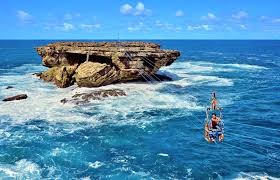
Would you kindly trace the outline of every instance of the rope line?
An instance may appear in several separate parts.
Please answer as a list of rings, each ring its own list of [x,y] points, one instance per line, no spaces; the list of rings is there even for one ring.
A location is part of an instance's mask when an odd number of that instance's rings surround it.
[[[257,126],[253,125],[240,123],[236,122],[235,122],[230,121],[226,123],[238,124],[244,126],[248,126],[256,128],[261,128],[265,130],[271,130],[280,132],[280,130],[279,129],[269,128],[261,126]]]
[[[256,141],[251,142],[253,141],[248,141],[245,139],[241,139],[245,141],[242,142],[245,142],[247,146],[255,147],[253,148],[256,149],[266,150],[264,151],[268,152],[268,150],[278,150],[278,149],[268,145],[264,145],[257,143],[254,142]],[[229,133],[226,133],[232,135],[228,138],[230,141],[238,139],[240,139],[238,135],[237,136],[234,136],[234,133],[233,135]],[[233,137],[237,137],[235,138]],[[233,138],[230,138],[231,137]]]
[[[144,76],[147,78],[143,78],[147,81],[161,81],[158,77],[152,74],[151,75],[144,71],[142,71],[141,74],[142,78]],[[132,56],[129,52],[125,52],[125,55],[128,60],[132,61]],[[143,60],[147,63],[154,68],[155,68],[155,65],[151,64],[152,63],[148,62],[146,57],[145,56]],[[156,79],[158,80],[155,80]]]
[[[269,141],[257,138],[242,135],[229,132],[226,133],[230,135],[238,138],[243,137],[249,139],[257,140],[269,143],[271,144],[280,145],[280,143],[272,142],[274,141]],[[234,145],[224,142],[222,143],[225,144],[234,148],[241,150],[246,151],[255,155],[261,155],[267,158],[267,156],[262,154],[251,151],[241,147],[238,147]],[[154,76],[157,80],[161,81],[159,78],[154,75],[150,75],[144,71],[143,71],[139,74],[147,81],[152,80],[156,80],[151,76]],[[247,147],[252,147],[266,152],[268,151],[267,146],[265,147],[259,144],[253,143],[254,144],[249,144],[247,140]],[[267,128],[259,126],[257,126],[246,124],[239,123],[233,122],[228,122],[226,123],[238,124],[256,128],[261,128],[267,130],[272,130],[279,131],[279,130],[271,128]],[[142,59],[153,68],[157,68],[151,60],[145,57]],[[202,125],[205,123],[194,114],[192,114],[199,124]],[[190,120],[193,125],[199,129],[203,129],[203,127],[198,127],[196,123],[194,122],[192,118]],[[129,58],[127,59],[132,60],[132,57],[130,53],[126,52],[125,55]],[[277,159],[272,159],[268,157],[270,159],[274,161],[279,162]],[[191,88],[195,88],[199,89],[197,87],[193,87]],[[247,91],[246,91],[247,93],[249,92]]]
[[[243,137],[247,138],[261,141],[266,142],[271,144],[280,145],[280,143],[275,142],[271,141],[264,140],[259,138],[249,137],[251,136],[246,136],[238,134],[227,132],[227,134],[231,134],[229,135],[234,136],[238,138],[239,137]],[[269,149],[277,150],[273,147],[269,146],[264,146],[257,143],[249,144],[248,145],[249,141],[245,141],[247,142],[247,146],[253,147],[254,148],[259,149],[263,151],[266,151],[267,153],[269,147]],[[199,124],[203,125],[203,122],[198,119],[200,118],[197,118],[197,116],[193,114],[193,116],[197,119]],[[195,124],[192,120],[190,121],[194,124]],[[196,124],[195,126],[197,127]],[[255,145],[257,146],[254,146]]]
[[[266,159],[267,157],[267,155],[265,155],[258,153],[245,149],[241,147],[236,146],[231,144],[229,144],[225,142],[222,143],[235,148],[238,149],[249,152],[258,156],[260,155],[265,157]],[[279,163],[280,163],[280,161],[276,160],[278,159],[269,158],[268,156],[268,159],[275,161]]]
[[[238,134],[237,134],[230,132],[227,131],[227,134],[231,134],[237,136],[243,137],[247,138],[261,141],[273,144],[278,145],[280,146],[280,143],[275,142],[261,139],[252,137],[250,136],[246,136]]]

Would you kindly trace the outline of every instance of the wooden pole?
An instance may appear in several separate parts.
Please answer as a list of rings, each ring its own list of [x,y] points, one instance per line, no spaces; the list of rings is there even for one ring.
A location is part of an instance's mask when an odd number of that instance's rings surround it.
[[[86,59],[86,62],[88,62],[89,58],[89,51],[88,51]]]

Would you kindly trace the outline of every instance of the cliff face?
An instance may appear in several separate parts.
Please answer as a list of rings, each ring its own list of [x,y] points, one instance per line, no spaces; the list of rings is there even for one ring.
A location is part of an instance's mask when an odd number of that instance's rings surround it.
[[[76,83],[80,86],[87,87],[96,87],[113,83],[130,81],[131,80],[136,80],[140,78],[149,79],[154,76],[160,67],[172,64],[180,54],[178,51],[170,50],[161,50],[159,45],[150,43],[138,42],[119,42],[121,43],[113,42],[96,43],[76,42],[59,42],[36,48],[37,52],[42,58],[43,65],[51,68],[37,75],[42,79],[53,82],[59,87],[64,88]]]

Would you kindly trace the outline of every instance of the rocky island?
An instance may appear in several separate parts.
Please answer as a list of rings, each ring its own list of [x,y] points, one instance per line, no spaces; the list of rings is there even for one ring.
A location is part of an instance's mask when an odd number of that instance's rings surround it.
[[[36,74],[43,80],[55,83],[58,87],[63,88],[73,85],[75,83],[81,87],[97,87],[114,83],[131,81],[140,79],[149,80],[154,79],[159,81],[162,77],[156,73],[161,67],[171,65],[180,55],[179,51],[173,50],[162,50],[158,44],[143,42],[59,42],[35,48],[42,59],[43,66],[49,67],[49,69],[41,73]]]

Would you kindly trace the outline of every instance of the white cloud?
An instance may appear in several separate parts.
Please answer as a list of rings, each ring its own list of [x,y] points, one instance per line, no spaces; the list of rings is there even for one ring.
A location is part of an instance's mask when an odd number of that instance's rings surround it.
[[[280,23],[280,18],[276,18],[271,21],[275,23]]]
[[[137,27],[129,27],[127,28],[128,30],[129,31],[131,32],[136,31],[140,29]]]
[[[178,26],[177,27],[176,26],[174,30],[177,32],[181,31],[182,29],[182,27]]]
[[[262,21],[266,21],[264,20],[270,19],[266,16],[261,16],[260,19]]]
[[[155,22],[155,26],[164,30],[175,31],[177,32],[182,30],[182,27],[172,24],[171,24],[167,22],[164,23],[158,20],[156,21]]]
[[[80,17],[82,15],[80,13],[76,13],[70,14],[72,13],[66,13],[64,16],[64,20],[72,20],[72,19]]]
[[[100,28],[102,26],[99,24],[94,24],[95,29],[96,28]]]
[[[232,31],[234,29],[232,27],[228,26],[227,25],[226,30]]]
[[[246,25],[241,24],[242,25],[238,25],[241,27],[239,28],[243,30],[247,29]]]
[[[261,21],[266,22],[279,23],[280,23],[280,18],[275,18],[266,16],[262,16],[258,19]]]
[[[69,23],[63,23],[63,25],[62,30],[67,31],[69,31],[74,29],[74,25],[73,25]]]
[[[213,29],[208,25],[206,24],[202,24],[204,25],[193,26],[189,26],[191,25],[187,26],[187,30],[191,31],[198,30],[208,30],[206,31],[211,30]]]
[[[216,19],[216,16],[214,14],[210,13],[208,13],[208,17],[211,19]]]
[[[206,30],[210,30],[212,29],[208,26],[210,25],[201,25],[202,28]]]
[[[235,14],[232,14],[232,18],[239,20],[244,19],[248,17],[248,13],[244,11],[240,11]]]
[[[202,16],[201,19],[204,20],[216,20],[217,19],[216,15],[212,13],[208,13],[206,16]]]
[[[25,22],[24,23],[29,21],[30,19],[31,21],[32,16],[27,12],[22,10],[18,10],[20,11],[17,11],[17,17],[21,22]]]
[[[68,13],[64,15],[64,19],[67,20],[72,20],[72,18],[73,18],[71,14]]]
[[[163,25],[158,19],[156,22],[155,20],[155,25],[159,27],[163,26]]]
[[[172,25],[169,23],[164,23],[158,20],[155,22],[155,26],[159,27],[163,29],[171,30],[172,29]]]
[[[138,22],[138,23],[132,26],[130,26],[126,29],[131,32],[136,31],[138,31],[144,28],[144,26],[143,22]]]
[[[143,3],[139,2],[138,2],[135,8],[137,10],[135,11],[142,12],[145,10],[145,7]]]
[[[75,25],[74,25],[70,23],[64,23],[60,24],[54,23],[42,23],[44,31],[45,30],[51,30],[62,31],[66,31],[64,32],[74,30],[76,28]]]
[[[85,30],[89,30],[96,29],[100,28],[102,26],[99,24],[80,24],[80,28]]]
[[[177,10],[175,14],[175,16],[180,17],[184,16],[184,12],[181,10]]]
[[[120,12],[123,14],[129,14],[133,11],[133,7],[129,4],[125,4],[120,7]]]
[[[125,15],[133,15],[137,16],[144,15],[149,15],[151,14],[151,10],[145,8],[145,6],[142,2],[138,2],[134,8],[133,7],[132,5],[128,4],[123,4],[120,8],[120,12]]]
[[[80,28],[85,30],[89,30],[98,29],[102,26],[99,24],[80,24]]]

